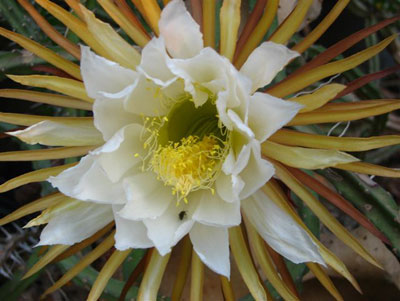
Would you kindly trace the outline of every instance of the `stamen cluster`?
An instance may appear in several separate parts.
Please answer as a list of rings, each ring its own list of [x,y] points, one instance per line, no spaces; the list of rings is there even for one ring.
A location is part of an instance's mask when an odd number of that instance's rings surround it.
[[[191,135],[181,139],[180,142],[171,142],[164,146],[159,146],[154,153],[150,163],[151,167],[157,175],[165,184],[172,187],[172,194],[178,196],[178,203],[182,199],[187,203],[187,195],[191,192],[200,189],[211,189],[212,193],[214,191],[211,187],[217,172],[219,164],[224,156],[224,147],[221,147],[221,140],[212,135],[204,136],[201,141],[198,136]]]

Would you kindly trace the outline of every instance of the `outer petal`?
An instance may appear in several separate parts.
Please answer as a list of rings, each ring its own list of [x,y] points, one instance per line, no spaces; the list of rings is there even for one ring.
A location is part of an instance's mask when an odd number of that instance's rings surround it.
[[[127,86],[132,85],[136,78],[136,72],[122,67],[116,63],[99,56],[90,51],[90,48],[86,46],[81,46],[81,52],[82,56],[81,61],[81,72],[87,93],[90,97],[95,99],[104,94],[102,93],[110,93],[110,94],[119,92],[127,87]]]
[[[273,165],[266,160],[262,159],[260,151],[260,145],[258,141],[254,140],[251,143],[252,151],[247,165],[239,175],[245,184],[243,189],[240,194],[240,200],[248,197],[256,191],[262,186],[274,175],[275,171]]]
[[[94,14],[83,6],[81,6],[80,9],[84,17],[87,27],[91,34],[94,39],[106,50],[109,58],[128,68],[134,69],[140,60],[140,55],[138,51],[131,45],[127,42],[107,23],[105,23],[96,18]]]
[[[187,216],[182,219],[179,217],[179,213],[184,210],[181,206],[177,207],[175,203],[171,202],[168,209],[163,215],[158,218],[154,219],[148,219],[143,221],[147,229],[147,234],[149,238],[154,244],[161,256],[163,256],[171,251],[171,247],[172,247],[185,235],[189,232],[195,222],[190,218],[191,214],[189,208],[187,211]]]
[[[43,145],[58,146],[72,146],[99,145],[104,143],[101,133],[95,128],[91,120],[73,123],[69,124],[45,120],[29,127],[25,129],[6,133],[13,136],[14,136],[23,141],[30,144],[34,144],[39,143]]]
[[[240,224],[241,220],[240,207],[240,201],[232,202],[227,202],[220,198],[218,194],[212,194],[211,191],[206,190],[204,191],[199,191],[193,194],[190,199],[189,202],[195,198],[197,199],[198,205],[193,214],[192,218],[196,221],[203,224],[212,226],[227,227],[235,226]]]
[[[125,250],[129,248],[149,248],[155,245],[149,240],[147,236],[147,232],[146,228],[142,222],[134,221],[122,218],[118,213],[123,206],[115,205],[113,207],[114,214],[114,218],[116,225],[115,243],[115,247],[119,250]]]
[[[203,47],[203,41],[199,26],[193,19],[186,9],[184,2],[181,0],[172,0],[162,11],[159,23],[160,35],[165,39],[165,43],[168,51],[174,58],[189,58],[195,56]]]
[[[334,149],[316,149],[300,147],[295,147],[283,145],[274,142],[266,141],[262,147],[262,153],[271,158],[279,161],[287,165],[298,168],[313,169],[321,169],[335,166],[339,164],[345,164],[360,161],[359,159],[345,152],[338,151]]]
[[[288,215],[277,206],[261,191],[257,191],[252,197],[242,201],[242,208],[250,221],[255,227],[264,240],[276,251],[294,263],[311,262],[315,262],[325,264],[320,254],[317,246],[303,229]]]
[[[113,220],[112,209],[110,205],[105,205],[86,202],[81,202],[80,204],[66,211],[58,213],[54,218],[50,220],[47,226],[43,230],[41,234],[39,245],[49,245],[58,244],[71,245],[79,242],[89,237],[95,233]]]
[[[262,142],[264,141],[279,129],[288,123],[298,112],[303,106],[295,102],[287,101],[274,97],[265,93],[256,93],[250,98],[249,105],[249,116],[248,125],[256,135],[256,139]]]
[[[206,226],[201,224],[196,223],[190,232],[190,238],[194,249],[200,258],[209,268],[215,272],[228,278],[230,277],[229,243],[228,231],[227,228]]]
[[[62,173],[55,177],[50,177],[48,180],[54,187],[59,189],[63,194],[84,201],[89,201],[99,203],[113,204],[124,203],[126,202],[125,196],[122,192],[123,188],[121,183],[112,183],[108,178],[99,164],[93,155],[87,155],[81,159],[79,164],[62,172]]]
[[[170,187],[165,186],[163,182],[159,181],[155,173],[151,171],[140,173],[124,179],[124,187],[128,202],[119,213],[120,216],[131,220],[154,219],[160,216],[166,211],[174,197],[171,192]]]
[[[280,71],[293,59],[300,54],[289,49],[283,45],[270,42],[265,42],[253,51],[241,69],[240,72],[250,78],[253,83],[252,90],[253,92],[262,87],[270,83],[277,74]]]

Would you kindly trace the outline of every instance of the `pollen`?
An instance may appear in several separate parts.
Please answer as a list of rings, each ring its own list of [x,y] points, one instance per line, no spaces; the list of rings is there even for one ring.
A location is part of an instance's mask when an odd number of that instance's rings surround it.
[[[221,147],[222,140],[212,135],[205,136],[201,139],[197,136],[189,136],[181,139],[181,141],[161,146],[155,151],[150,163],[151,167],[161,180],[168,186],[172,186],[172,194],[177,196],[178,202],[183,199],[187,204],[187,195],[191,192],[200,189],[209,189],[213,191],[212,185],[218,172],[221,160],[224,155],[224,147]]]

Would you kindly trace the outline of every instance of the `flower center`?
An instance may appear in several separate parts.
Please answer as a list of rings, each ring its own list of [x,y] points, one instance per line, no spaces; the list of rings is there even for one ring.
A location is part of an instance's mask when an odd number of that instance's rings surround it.
[[[187,99],[177,103],[168,116],[165,116],[159,128],[150,130],[153,138],[150,149],[151,154],[147,162],[147,168],[154,171],[157,175],[158,179],[162,180],[164,184],[171,187],[172,194],[177,196],[177,204],[183,199],[186,204],[188,202],[187,197],[190,192],[202,189],[210,189],[214,194],[213,184],[221,168],[222,162],[228,151],[228,135],[226,130],[219,121],[215,105],[212,100],[207,101],[204,105],[196,108],[191,99]]]
[[[214,191],[211,187],[219,168],[219,163],[224,154],[224,150],[220,145],[220,140],[216,137],[212,135],[204,136],[202,140],[197,136],[190,136],[182,138],[180,142],[171,142],[165,146],[159,146],[155,152],[151,161],[151,165],[153,169],[157,174],[160,179],[164,181],[165,185],[172,186],[172,194],[178,196],[178,202],[182,197],[187,204],[187,195],[192,191],[200,189],[211,189],[212,193]]]

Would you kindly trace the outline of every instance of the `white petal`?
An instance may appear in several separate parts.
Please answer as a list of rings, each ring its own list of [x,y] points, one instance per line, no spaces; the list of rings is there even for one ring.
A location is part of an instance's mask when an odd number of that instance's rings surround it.
[[[231,65],[229,61],[221,56],[214,50],[211,48],[203,48],[199,54],[189,59],[176,59],[168,61],[167,63],[172,73],[181,78],[184,79],[185,87],[185,91],[189,93],[193,96],[193,100],[196,106],[202,105],[209,97],[209,92],[205,90],[210,88],[210,92],[217,92],[228,86],[227,71]]]
[[[222,171],[226,174],[231,174],[235,164],[236,158],[235,159],[235,154],[233,148],[231,148],[230,147],[229,152],[224,161],[222,167]]]
[[[101,133],[94,127],[92,120],[77,121],[76,123],[64,123],[45,120],[35,124],[25,129],[6,133],[13,136],[14,136],[23,141],[30,144],[34,144],[39,143],[44,145],[57,146],[73,146],[96,145],[104,143]]]
[[[164,39],[169,53],[175,58],[189,58],[195,56],[203,47],[203,41],[199,26],[193,19],[186,9],[184,2],[181,0],[172,0],[162,11],[159,26],[160,34]]]
[[[218,91],[216,103],[219,117],[223,123],[229,130],[233,130],[233,123],[231,119],[233,117],[228,118],[228,111],[234,111],[237,116],[241,119],[244,124],[247,124],[248,118],[248,109],[250,93],[251,82],[249,79],[242,75],[234,69],[229,62],[229,67],[224,76],[225,86]],[[211,88],[215,82],[221,81],[223,80],[214,80],[213,82],[204,84],[204,86]]]
[[[134,123],[142,124],[142,118],[140,116],[126,111],[124,107],[124,101],[126,96],[121,96],[121,98],[115,98],[117,99],[106,98],[102,99],[98,98],[93,105],[94,123],[96,127],[103,135],[104,140],[108,140],[119,130],[125,126]],[[123,90],[128,94],[130,91]]]
[[[117,212],[123,207],[119,205],[114,205],[113,208],[116,227],[115,242],[115,247],[119,250],[125,250],[131,248],[149,248],[155,245],[148,239],[147,234],[147,230],[142,222],[134,221],[122,218]]]
[[[227,175],[223,173],[221,173],[216,180],[216,191],[217,193],[224,201],[229,202],[235,202],[240,200],[240,194],[243,189],[245,185],[245,184],[240,177],[241,176],[233,175]]]
[[[139,77],[132,88],[132,90],[127,98],[126,98],[124,106],[127,111],[134,113],[138,115],[153,116],[161,116],[165,115],[169,112],[171,105],[171,101],[165,97],[161,88],[163,88],[152,81],[148,79],[142,74],[140,74]]]
[[[194,198],[198,198],[198,205],[193,214],[192,218],[196,221],[200,223],[212,226],[220,226],[229,227],[239,225],[241,221],[240,208],[240,201],[232,202],[227,202],[220,198],[218,194],[212,194],[211,191],[206,190],[204,191],[199,191],[194,193],[189,200],[190,202]]]
[[[295,102],[287,101],[274,97],[265,93],[260,93],[256,92],[250,99],[249,104],[249,118],[248,122],[249,126],[256,135],[256,139],[262,142],[264,141],[274,133],[288,123],[298,112],[303,106]]]
[[[272,164],[266,160],[261,157],[260,149],[260,145],[258,141],[254,140],[251,143],[252,151],[247,165],[239,175],[245,184],[243,189],[240,194],[240,200],[248,197],[256,191],[268,181],[274,174],[275,170]]]
[[[257,191],[252,197],[242,201],[242,208],[249,220],[255,227],[264,240],[276,251],[294,263],[311,262],[324,263],[317,246],[303,229],[288,215],[270,200],[262,191]]]
[[[238,174],[247,166],[251,151],[252,147],[250,141],[248,137],[236,131],[232,133],[230,141],[231,147],[229,152],[222,166],[222,171],[226,174]]]
[[[230,277],[229,241],[228,232],[227,228],[206,226],[196,223],[190,231],[190,238],[194,249],[203,263],[204,263],[213,271],[228,278]]]
[[[136,78],[136,72],[122,67],[116,63],[99,56],[90,51],[89,47],[85,46],[81,46],[81,71],[87,94],[92,98],[96,99],[104,93],[116,93],[126,88],[127,86],[132,85]]]
[[[125,203],[126,201],[123,191],[122,183],[112,183],[104,172],[94,155],[87,155],[80,160],[79,164],[64,171],[57,176],[48,178],[48,180],[54,187],[59,189],[63,194],[84,201],[90,201],[100,203],[112,204]]]
[[[233,174],[237,174],[241,172],[248,164],[249,159],[251,154],[251,146],[250,144],[246,144],[245,146],[244,144],[236,159],[235,163],[231,172]]]
[[[216,104],[219,117],[226,127],[231,130],[233,126],[227,115],[227,109],[234,109],[235,112],[246,124],[247,120],[247,109],[251,85],[251,81],[236,70],[227,58],[219,55],[214,49],[208,47],[201,50],[199,54],[192,58],[188,59],[175,59],[169,60],[167,64],[172,73],[184,80],[185,90],[193,96],[193,100],[196,106],[200,106],[210,97],[216,97]]]
[[[56,244],[71,245],[79,242],[91,236],[113,220],[112,209],[110,205],[105,205],[86,202],[81,202],[80,204],[67,211],[58,214],[50,220],[47,226],[43,230],[41,234],[39,245],[52,245]]]
[[[139,164],[142,164],[142,158],[146,155],[141,138],[143,131],[143,127],[137,124],[130,124],[119,130],[106,144],[90,153],[94,155],[98,155],[97,158],[98,162],[111,182],[115,183],[119,181],[124,174],[133,167]],[[138,156],[134,155],[138,154]]]
[[[157,180],[157,175],[151,171],[146,172],[140,172],[133,176],[125,178],[123,184],[128,201],[121,211],[120,210],[119,215],[127,219],[133,220],[154,219],[162,215],[166,211],[174,197],[172,194],[170,187],[165,186],[163,182]]]
[[[158,38],[153,38],[144,48],[142,52],[142,57],[140,65],[138,69],[146,75],[146,77],[150,79],[155,83],[161,86],[166,86],[176,79],[176,76],[168,69],[167,63],[170,59],[166,51],[164,40],[161,36]]]
[[[169,207],[165,213],[158,218],[154,219],[148,219],[143,221],[147,229],[147,234],[149,238],[154,244],[161,256],[163,256],[171,251],[171,248],[185,235],[189,232],[194,223],[194,222],[190,217],[190,213],[187,213],[188,217],[180,218],[179,214],[182,210],[182,208],[176,206],[175,202],[171,202]]]
[[[282,70],[291,60],[300,54],[289,49],[283,45],[270,42],[264,42],[252,52],[240,71],[243,74],[250,78],[253,84],[252,89],[253,92],[262,87],[268,84],[274,79],[278,72]]]
[[[137,66],[140,61],[140,55],[138,51],[131,45],[127,42],[107,23],[105,23],[96,18],[94,14],[83,6],[81,6],[80,9],[84,17],[84,20],[91,35],[106,51],[109,58],[120,64],[125,67],[133,69]]]
[[[228,111],[227,109],[227,114],[233,125],[235,129],[240,131],[243,134],[250,138],[254,138],[255,137],[253,132],[245,123],[236,112],[230,109]]]

